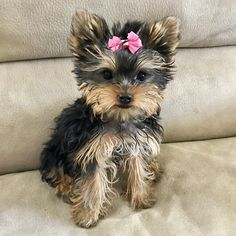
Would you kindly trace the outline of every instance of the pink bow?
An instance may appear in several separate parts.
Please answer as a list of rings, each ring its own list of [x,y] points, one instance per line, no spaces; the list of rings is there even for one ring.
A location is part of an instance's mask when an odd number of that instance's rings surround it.
[[[142,43],[141,40],[138,35],[131,31],[132,32],[128,33],[127,40],[122,40],[118,37],[117,36],[113,36],[108,42],[108,48],[109,48],[114,52],[120,49],[124,48],[128,48],[129,50],[132,54],[136,53],[137,50],[142,47]]]

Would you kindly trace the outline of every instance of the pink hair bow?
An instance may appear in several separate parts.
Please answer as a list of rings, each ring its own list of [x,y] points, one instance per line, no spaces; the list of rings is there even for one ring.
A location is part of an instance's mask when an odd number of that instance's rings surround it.
[[[108,48],[109,48],[114,52],[118,50],[123,48],[127,48],[132,54],[135,54],[138,49],[142,47],[142,43],[141,40],[138,35],[131,31],[132,32],[128,33],[127,40],[122,40],[118,37],[117,36],[113,36],[108,42]]]

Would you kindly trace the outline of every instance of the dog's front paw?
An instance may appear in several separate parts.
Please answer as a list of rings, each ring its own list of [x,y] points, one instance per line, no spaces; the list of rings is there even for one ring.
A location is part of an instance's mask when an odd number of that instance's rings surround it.
[[[138,195],[140,196],[136,196],[131,199],[130,204],[131,208],[136,209],[144,209],[151,208],[156,202],[156,200],[154,196],[152,195]]]
[[[99,220],[99,214],[95,211],[91,209],[87,208],[81,208],[77,211],[74,211],[72,207],[72,217],[76,225],[77,225],[84,228],[89,228],[97,225],[97,224]]]

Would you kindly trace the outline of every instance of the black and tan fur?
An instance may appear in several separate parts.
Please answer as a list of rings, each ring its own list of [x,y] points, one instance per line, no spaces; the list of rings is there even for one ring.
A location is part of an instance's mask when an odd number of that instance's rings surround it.
[[[70,47],[75,59],[75,67],[74,71],[82,96],[75,103],[64,109],[62,113],[56,120],[56,126],[50,140],[46,143],[41,155],[41,169],[42,179],[55,188],[58,195],[71,204],[72,216],[76,224],[86,228],[96,225],[99,219],[105,216],[112,204],[112,200],[117,193],[114,183],[125,177],[126,182],[124,191],[133,209],[151,207],[155,201],[153,194],[153,184],[158,177],[160,169],[157,159],[159,151],[159,144],[162,138],[163,130],[159,123],[160,104],[163,98],[163,92],[167,84],[172,78],[175,50],[179,41],[179,30],[178,21],[173,17],[167,17],[162,20],[153,23],[137,22],[128,22],[122,27],[118,22],[110,31],[104,19],[94,14],[90,14],[86,11],[78,11],[73,18],[70,42]],[[130,30],[139,35],[143,45],[135,54],[131,54],[126,48],[113,52],[107,48],[108,39],[115,35],[125,40]],[[129,94],[130,98],[128,104],[121,104],[121,94]]]

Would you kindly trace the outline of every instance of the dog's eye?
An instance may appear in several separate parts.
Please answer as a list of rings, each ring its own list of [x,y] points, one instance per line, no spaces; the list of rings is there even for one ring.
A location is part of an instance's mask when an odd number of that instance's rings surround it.
[[[111,80],[113,77],[112,71],[108,70],[104,70],[103,73],[103,78],[106,80]]]
[[[146,76],[147,74],[145,72],[141,71],[137,74],[136,79],[137,80],[141,82],[142,82],[146,80]]]

